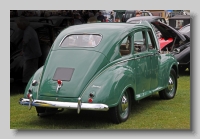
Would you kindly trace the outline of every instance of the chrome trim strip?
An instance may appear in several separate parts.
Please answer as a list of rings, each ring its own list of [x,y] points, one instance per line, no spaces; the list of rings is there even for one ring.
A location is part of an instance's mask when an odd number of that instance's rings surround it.
[[[118,62],[112,65],[112,66],[120,63],[126,62],[131,60],[135,60],[141,58],[151,56],[155,55],[153,54],[148,54],[150,55],[141,56],[137,57],[137,56],[133,58],[131,58],[124,60]]]
[[[108,111],[109,109],[109,107],[108,106],[104,104],[90,103],[83,103],[79,102],[82,100],[78,100],[80,101],[76,103],[77,102],[65,102],[51,101],[37,100],[33,100],[31,105],[33,106],[40,107],[44,107],[59,108],[76,109],[80,112],[78,109],[80,108],[80,110],[86,110],[103,111]],[[25,105],[29,106],[30,100],[25,98],[21,98],[19,102],[19,104],[24,105]],[[79,107],[80,106],[82,107]]]
[[[71,34],[66,34],[68,35],[65,35],[61,41],[60,41],[59,46],[59,48],[65,38],[69,35]]]

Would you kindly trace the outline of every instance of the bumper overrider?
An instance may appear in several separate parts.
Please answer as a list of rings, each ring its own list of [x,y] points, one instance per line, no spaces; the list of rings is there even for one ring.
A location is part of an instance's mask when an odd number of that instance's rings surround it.
[[[103,104],[87,103],[81,103],[81,98],[78,98],[77,103],[75,102],[63,102],[53,101],[37,100],[22,98],[21,99],[20,97],[19,104],[24,105],[30,106],[29,107],[30,110],[32,106],[41,107],[59,108],[73,109],[77,109],[77,113],[80,113],[80,110],[86,110],[103,111],[108,111],[109,109],[109,107],[107,105]]]

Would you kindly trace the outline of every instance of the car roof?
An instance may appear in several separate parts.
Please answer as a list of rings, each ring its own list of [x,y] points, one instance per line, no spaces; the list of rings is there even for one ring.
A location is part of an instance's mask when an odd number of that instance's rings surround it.
[[[136,24],[118,23],[92,23],[88,24],[84,24],[71,26],[63,30],[57,37],[54,43],[55,47],[53,47],[53,50],[59,49],[59,46],[62,41],[67,35],[74,34],[98,34],[102,35],[102,39],[98,46],[94,48],[97,51],[103,52],[108,51],[110,51],[111,47],[116,44],[120,41],[127,35],[136,29],[143,28],[149,28],[148,26],[140,24]],[[86,49],[88,48],[83,48]],[[89,49],[91,49],[90,47]]]
[[[124,32],[132,30],[134,30],[132,29],[136,26],[146,27],[146,26],[139,24],[135,24],[119,23],[89,23],[91,24],[88,24],[76,25],[68,27],[66,30],[63,31],[67,33],[67,34],[82,33],[95,33],[105,35],[107,34],[112,35],[118,35],[121,31],[121,33]],[[117,34],[112,34],[115,33]]]

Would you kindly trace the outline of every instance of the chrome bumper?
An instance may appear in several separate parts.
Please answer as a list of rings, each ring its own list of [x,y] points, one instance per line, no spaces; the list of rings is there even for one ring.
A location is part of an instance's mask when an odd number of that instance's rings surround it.
[[[80,113],[80,110],[87,110],[102,111],[106,111],[110,108],[107,105],[103,104],[87,103],[81,103],[81,98],[78,98],[78,99],[77,103],[73,102],[64,102],[50,101],[38,100],[34,100],[22,98],[19,100],[19,104],[24,105],[25,105],[29,106],[29,110],[32,106],[40,107],[44,107],[59,108],[73,109],[77,109],[77,113]]]

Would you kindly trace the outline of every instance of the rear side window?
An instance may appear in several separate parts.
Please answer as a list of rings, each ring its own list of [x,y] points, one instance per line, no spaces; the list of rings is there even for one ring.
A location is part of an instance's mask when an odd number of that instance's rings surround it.
[[[134,36],[134,51],[135,53],[140,52],[146,51],[147,50],[146,46],[146,42],[145,31],[139,31],[135,33]]]
[[[131,53],[131,36],[126,36],[128,37],[124,38],[120,46],[120,52],[121,56],[128,55]]]
[[[93,47],[97,46],[100,42],[102,38],[102,36],[98,34],[72,34],[74,35],[69,35],[62,41],[60,46],[63,47]]]

